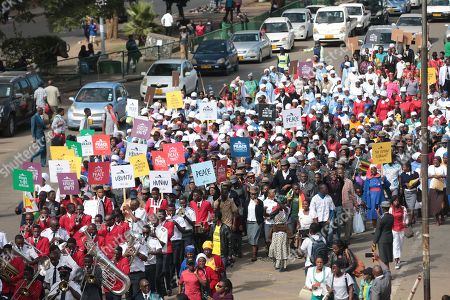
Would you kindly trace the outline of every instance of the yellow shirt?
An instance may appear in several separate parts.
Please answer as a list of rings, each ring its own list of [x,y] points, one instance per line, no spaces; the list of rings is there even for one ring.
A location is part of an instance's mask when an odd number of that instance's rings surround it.
[[[217,224],[213,233],[213,246],[212,253],[216,255],[221,255],[221,250],[220,252],[221,247],[220,236],[220,232],[221,226],[217,226]]]
[[[355,128],[353,129],[357,129],[358,126],[362,124],[358,121],[360,120],[358,120],[355,122],[350,121],[350,127],[348,128],[352,129]]]
[[[216,269],[215,260],[214,262],[214,258],[212,255],[211,258],[208,259],[205,265],[209,267],[213,270],[215,271]]]

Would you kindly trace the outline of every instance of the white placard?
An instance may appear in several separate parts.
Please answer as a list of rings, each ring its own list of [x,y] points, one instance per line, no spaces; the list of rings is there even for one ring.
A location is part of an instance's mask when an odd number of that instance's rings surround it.
[[[50,182],[53,183],[57,183],[58,181],[57,174],[60,173],[71,173],[69,161],[65,160],[49,160],[49,164]]]
[[[162,193],[172,193],[172,184],[171,175],[170,171],[150,171],[149,174],[150,186],[150,190],[151,190],[155,187],[159,188],[161,194]]]
[[[81,145],[82,151],[82,157],[94,155],[93,154],[93,149],[92,136],[88,135],[84,136],[78,136],[77,139],[77,143],[78,141]]]
[[[284,110],[282,111],[283,121],[283,126],[286,130],[287,129],[295,127],[302,127],[301,114],[301,109],[299,108],[293,108],[295,109]]]
[[[125,161],[128,162],[129,162],[129,157],[135,156],[141,154],[142,154],[146,155],[147,151],[147,144],[131,143],[127,143],[126,154]]]
[[[131,187],[135,187],[134,170],[133,166],[131,165],[117,165],[115,166],[111,166],[111,178],[112,188],[115,189],[127,188]]]
[[[199,106],[199,118],[201,121],[216,120],[217,120],[217,102],[201,102]]]
[[[137,99],[129,99],[128,97],[127,102],[126,110],[127,112],[127,116],[134,117],[134,118],[139,116],[139,103]]]

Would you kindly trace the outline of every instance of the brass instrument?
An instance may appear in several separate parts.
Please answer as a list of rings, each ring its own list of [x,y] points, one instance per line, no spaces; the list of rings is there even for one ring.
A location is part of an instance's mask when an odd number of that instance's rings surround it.
[[[75,224],[78,225],[81,223],[83,215],[82,214],[78,214],[75,220]]]
[[[8,260],[3,257],[0,257],[0,279],[2,279],[4,281],[8,281],[8,279],[10,280],[11,278],[17,276],[19,272],[15,267],[8,262]]]
[[[102,286],[110,290],[113,294],[118,295],[123,295],[127,291],[128,291],[131,283],[129,277],[116,267],[106,256],[96,244],[90,235],[86,234],[87,239],[86,244],[87,253],[92,255],[96,261],[98,266],[102,269]],[[112,290],[116,282],[122,282],[122,287],[118,290]]]
[[[58,288],[60,292],[67,292],[69,288],[69,284],[68,281],[63,280],[59,283]]]
[[[11,242],[12,246],[12,252],[16,255],[20,257],[28,264],[32,263],[32,258],[27,255],[22,251],[24,250],[19,249],[17,245],[13,242]],[[25,246],[31,247],[31,248],[35,250],[36,254],[39,254],[40,251],[30,244],[29,244],[27,240],[25,238],[24,242]]]
[[[90,267],[92,268],[85,268],[84,271],[85,272],[84,279],[85,282],[90,284],[94,284],[96,280],[94,273],[94,267]]]
[[[39,263],[38,267],[38,271],[34,274],[33,278],[28,282],[24,280],[21,285],[11,299],[14,300],[17,294],[21,295],[25,297],[29,297],[31,293],[30,294],[30,289],[32,285],[35,281],[39,275],[45,275],[46,269],[47,271],[50,267],[50,261],[48,257],[47,259],[46,259]]]
[[[129,258],[130,267],[134,259],[138,252],[138,248],[134,247],[137,242],[140,242],[136,236],[132,233],[130,231],[126,233],[127,246],[127,250],[125,251],[131,252],[131,256]]]
[[[180,207],[177,213],[177,215],[183,218],[185,217],[185,208],[181,207]]]

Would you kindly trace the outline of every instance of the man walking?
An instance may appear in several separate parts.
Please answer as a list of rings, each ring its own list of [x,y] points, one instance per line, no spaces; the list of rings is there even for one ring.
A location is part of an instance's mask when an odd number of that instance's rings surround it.
[[[186,29],[188,28],[185,26],[181,26],[180,29],[180,51],[181,59],[186,59],[188,58],[188,54],[187,49],[189,39],[189,35]]]
[[[43,87],[43,83],[40,83],[38,88],[35,90],[34,95],[34,99],[37,107],[43,108],[44,110],[47,99],[47,93],[45,89]]]
[[[31,132],[33,140],[33,143],[37,143],[39,148],[38,152],[37,152],[31,157],[30,161],[33,162],[34,158],[40,156],[41,162],[41,167],[45,167],[47,160],[47,152],[45,135],[44,131],[46,127],[43,118],[43,114],[44,112],[43,107],[38,106],[36,114],[31,118]]]
[[[126,48],[128,52],[127,55],[128,55],[127,66],[127,73],[129,73],[129,70],[130,66],[132,60],[133,64],[132,68],[134,74],[135,73],[139,59],[142,55],[134,39],[133,35],[128,35],[128,40],[126,44]]]
[[[52,122],[51,127],[55,141],[57,138],[61,144],[64,145],[66,137],[65,135],[65,131],[67,127],[64,117],[65,112],[63,108],[59,108],[56,110],[56,114],[57,113]]]
[[[167,10],[165,14],[163,15],[161,19],[161,23],[165,30],[165,35],[167,36],[171,36],[172,32],[172,28],[174,20],[170,10]]]
[[[60,93],[58,88],[54,86],[52,80],[49,80],[48,83],[47,87],[44,89],[46,93],[47,97],[47,102],[50,107],[51,111],[51,115],[56,114],[58,108],[61,103]],[[51,119],[51,116],[48,117]]]

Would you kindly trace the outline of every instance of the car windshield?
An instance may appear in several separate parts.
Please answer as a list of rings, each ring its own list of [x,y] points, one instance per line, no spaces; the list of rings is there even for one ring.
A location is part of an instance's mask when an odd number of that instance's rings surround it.
[[[347,8],[349,15],[362,15],[362,11],[361,7],[351,6],[347,6]]]
[[[284,32],[288,32],[288,30],[287,23],[283,22],[279,22],[277,23],[265,23],[263,26],[263,30],[267,33],[275,33]]]
[[[396,43],[391,40],[391,32],[372,31],[368,31],[365,38],[365,43],[368,44],[385,44]]]
[[[4,84],[0,85],[0,98],[8,98],[10,96],[11,92],[11,86],[9,85]]]
[[[343,11],[322,11],[317,13],[315,22],[319,24],[326,23],[328,24],[333,23],[343,23],[344,21],[344,15]]]
[[[84,88],[79,91],[79,92],[76,98],[76,102],[90,103],[94,103],[111,102],[113,99],[113,90],[110,88]]]
[[[249,33],[247,34],[237,34],[233,35],[232,40],[234,42],[254,42],[259,41],[259,34],[257,33]]]
[[[172,76],[172,71],[176,71],[180,72],[181,70],[181,65],[177,63],[156,63],[158,64],[153,64],[152,66],[147,73],[147,76]]]
[[[441,6],[445,6],[450,5],[450,0],[428,0],[428,5],[433,5],[437,6],[437,5]]]
[[[198,47],[196,51],[196,53],[226,53],[226,44],[223,40],[222,42],[218,42],[210,43],[211,42],[205,43],[201,43]]]
[[[287,17],[291,22],[292,23],[304,23],[306,20],[306,14],[304,13],[285,13],[284,12],[283,17]]]
[[[422,25],[421,18],[417,17],[400,17],[397,22],[397,26],[420,26]]]

